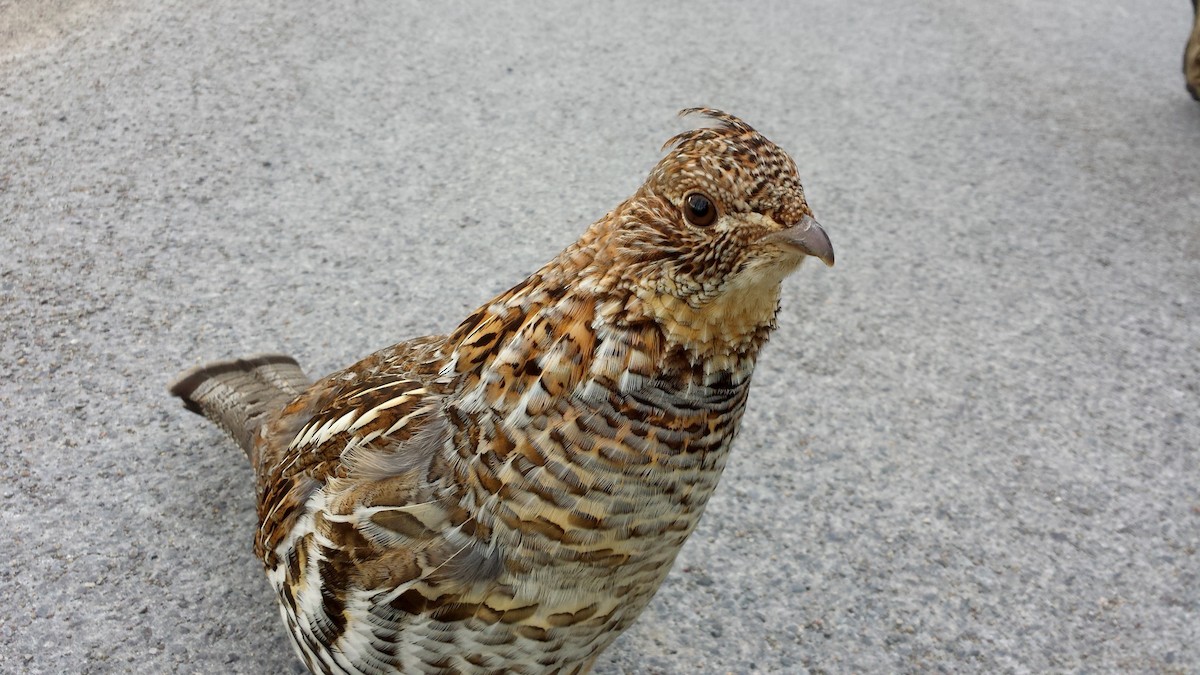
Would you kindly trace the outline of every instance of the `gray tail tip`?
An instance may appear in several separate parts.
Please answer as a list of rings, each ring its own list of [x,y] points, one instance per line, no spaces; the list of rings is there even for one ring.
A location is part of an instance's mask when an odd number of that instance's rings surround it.
[[[200,415],[204,414],[200,404],[191,397],[199,387],[212,378],[231,372],[250,372],[257,368],[265,365],[282,364],[294,365],[299,368],[298,362],[290,356],[279,354],[260,354],[244,358],[224,360],[196,366],[180,374],[168,386],[168,392],[182,400],[186,409]]]

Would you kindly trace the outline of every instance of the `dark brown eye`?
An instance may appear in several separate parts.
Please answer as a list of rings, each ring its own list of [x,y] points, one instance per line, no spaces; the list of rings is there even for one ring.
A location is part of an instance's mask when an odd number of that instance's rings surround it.
[[[691,193],[684,198],[685,206],[684,210],[686,219],[694,225],[704,227],[712,224],[717,219],[717,209],[710,199],[705,195],[698,193]]]

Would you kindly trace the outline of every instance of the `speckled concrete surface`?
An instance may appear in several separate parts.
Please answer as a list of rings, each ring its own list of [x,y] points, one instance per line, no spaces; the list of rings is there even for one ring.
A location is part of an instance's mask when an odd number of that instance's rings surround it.
[[[449,328],[471,308],[531,272],[639,184],[686,105],[711,104],[742,116],[796,156],[815,212],[836,244],[838,267],[807,266],[787,282],[780,328],[762,359],[743,434],[706,516],[650,610],[598,663],[597,673],[1006,672],[1197,672],[1200,660],[1200,107],[1185,94],[1178,65],[1191,14],[1188,2],[908,3],[905,9],[820,0],[774,3],[477,4],[471,7],[371,0],[334,6],[302,2],[63,1],[1,4],[0,82],[0,524],[8,541],[0,571],[0,672],[298,672],[252,547],[251,473],[236,447],[164,394],[169,376],[199,361],[265,350],[289,351],[317,375],[400,339]]]

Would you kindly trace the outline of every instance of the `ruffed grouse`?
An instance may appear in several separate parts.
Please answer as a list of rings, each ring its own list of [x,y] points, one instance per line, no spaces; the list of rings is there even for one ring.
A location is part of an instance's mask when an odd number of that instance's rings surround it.
[[[679,134],[642,186],[540,270],[479,308],[448,334],[403,341],[312,384],[289,356],[265,356],[215,363],[185,373],[169,388],[192,410],[210,417],[243,447],[255,469],[259,523],[256,544],[298,654],[312,671],[328,673],[439,672],[581,673],[640,614],[663,581],[716,485],[744,410],[756,358],[775,323],[781,281],[809,255],[833,265],[831,241],[812,217],[793,160],[783,151],[732,114],[693,108],[716,123]]]

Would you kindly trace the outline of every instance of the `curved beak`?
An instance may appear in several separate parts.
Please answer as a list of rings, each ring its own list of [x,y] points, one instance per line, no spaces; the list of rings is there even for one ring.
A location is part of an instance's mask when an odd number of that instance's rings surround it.
[[[832,245],[825,231],[813,217],[805,215],[797,224],[767,236],[764,240],[793,247],[807,255],[820,259],[828,266],[833,267],[835,260]]]

